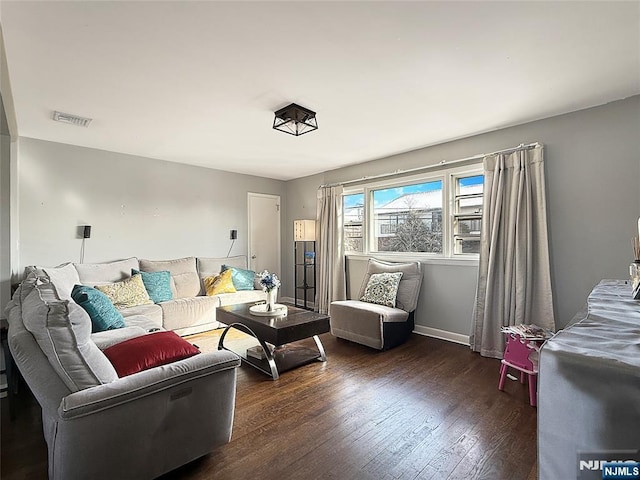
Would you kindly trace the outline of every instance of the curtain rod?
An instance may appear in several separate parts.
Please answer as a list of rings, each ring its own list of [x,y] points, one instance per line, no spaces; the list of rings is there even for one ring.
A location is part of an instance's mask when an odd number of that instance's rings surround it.
[[[510,153],[522,150],[528,150],[540,146],[540,143],[536,142],[525,145],[521,143],[519,146],[484,154],[479,154],[461,159],[450,161],[443,160],[436,164],[404,170],[397,170],[392,172],[370,176],[365,176],[357,179],[321,185],[319,188],[325,187],[342,186],[350,184],[399,175],[415,173],[449,165],[453,165],[483,158],[492,155]]]

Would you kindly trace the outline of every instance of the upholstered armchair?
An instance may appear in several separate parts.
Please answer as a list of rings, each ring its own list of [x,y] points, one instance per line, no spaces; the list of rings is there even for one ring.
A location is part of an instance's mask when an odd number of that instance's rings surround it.
[[[371,259],[370,258],[357,300],[333,301],[330,306],[330,317],[331,333],[335,336],[381,350],[387,350],[406,341],[414,328],[414,312],[416,308],[422,281],[422,271],[420,262],[402,263],[394,263]],[[402,273],[397,289],[394,306],[385,305],[361,300],[366,295],[372,274],[393,273]]]

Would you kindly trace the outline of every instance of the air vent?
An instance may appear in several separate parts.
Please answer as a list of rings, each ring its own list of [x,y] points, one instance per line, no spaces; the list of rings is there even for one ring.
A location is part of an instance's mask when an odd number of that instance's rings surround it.
[[[66,113],[55,111],[53,113],[53,120],[60,122],[84,127],[88,127],[92,119]]]

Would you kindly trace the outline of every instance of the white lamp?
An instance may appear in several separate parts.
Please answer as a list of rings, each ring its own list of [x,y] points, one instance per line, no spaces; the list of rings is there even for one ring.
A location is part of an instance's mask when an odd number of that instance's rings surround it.
[[[294,220],[294,241],[315,241],[315,220]]]

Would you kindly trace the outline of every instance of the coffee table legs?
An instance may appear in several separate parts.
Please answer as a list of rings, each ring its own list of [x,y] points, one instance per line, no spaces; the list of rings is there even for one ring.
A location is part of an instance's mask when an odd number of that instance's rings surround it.
[[[264,352],[267,360],[270,371],[267,371],[262,367],[246,359],[244,360],[262,371],[272,376],[273,380],[280,378],[274,358],[266,343],[256,336],[252,330],[243,324],[239,323],[234,323],[227,326],[224,330],[219,340],[218,349],[228,349],[223,345],[224,339],[227,333],[231,328],[235,328],[254,337],[258,341]]]
[[[265,359],[256,359],[247,357],[243,357],[244,361],[249,364],[270,376],[275,380],[279,378],[279,373],[274,355],[265,342],[258,337],[250,328],[241,323],[232,323],[225,328],[219,340],[218,349],[232,350],[224,346],[224,340],[229,330],[234,328],[254,337],[259,343],[265,354]],[[279,357],[279,361],[284,364],[283,368],[286,370],[291,368],[313,360],[318,360],[322,362],[326,362],[326,354],[322,343],[317,335],[312,335],[319,353],[315,354],[310,348],[303,347],[304,357],[301,364],[297,358],[288,361],[282,357]]]
[[[319,359],[320,361],[325,362],[326,360],[326,355],[322,344],[318,336],[314,334],[313,338],[315,342],[320,354]]]

